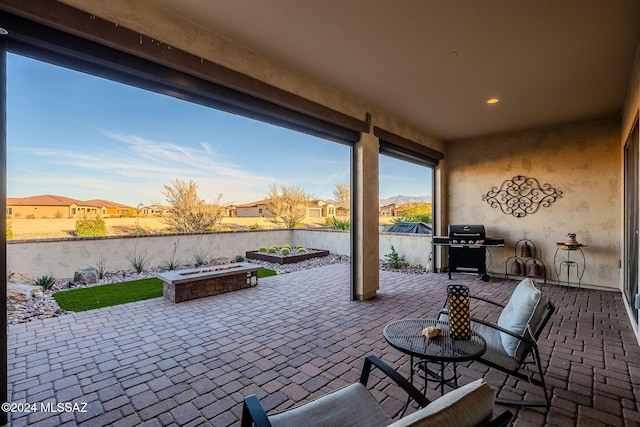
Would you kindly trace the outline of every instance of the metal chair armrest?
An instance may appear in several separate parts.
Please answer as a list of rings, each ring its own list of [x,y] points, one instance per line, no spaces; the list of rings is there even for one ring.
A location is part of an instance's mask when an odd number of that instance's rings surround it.
[[[517,334],[511,331],[501,327],[493,323],[488,322],[484,320],[472,317],[471,321],[481,324],[507,334],[519,340],[524,342],[529,345],[537,348],[537,344],[535,340],[531,337]]]
[[[250,427],[254,425],[257,427],[271,427],[271,424],[264,409],[261,404],[256,394],[245,397],[243,406],[241,423],[241,427]]]
[[[505,306],[505,305],[488,299],[475,295],[470,295],[470,298],[482,301],[499,307],[504,308]]]
[[[388,376],[391,379],[411,397],[421,408],[426,406],[431,402],[422,393],[405,378],[379,358],[373,355],[368,355],[365,360],[360,379],[360,383],[366,386],[368,381],[369,375],[373,366],[375,366]]]

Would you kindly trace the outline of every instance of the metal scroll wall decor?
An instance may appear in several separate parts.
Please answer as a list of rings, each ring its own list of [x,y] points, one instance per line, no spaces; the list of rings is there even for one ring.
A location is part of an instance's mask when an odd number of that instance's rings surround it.
[[[504,181],[500,187],[492,187],[490,191],[483,195],[483,201],[487,202],[494,208],[500,208],[504,214],[511,215],[515,217],[522,217],[536,212],[540,206],[544,207],[548,207],[559,198],[562,197],[562,192],[555,189],[549,184],[540,185],[537,179],[518,175],[509,180]]]

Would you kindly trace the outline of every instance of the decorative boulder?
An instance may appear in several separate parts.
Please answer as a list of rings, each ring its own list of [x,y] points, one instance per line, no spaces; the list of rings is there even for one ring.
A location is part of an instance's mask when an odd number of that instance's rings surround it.
[[[40,286],[32,285],[21,283],[7,283],[7,296],[6,294],[7,301],[14,302],[25,302],[32,298],[41,298],[44,296],[42,288]]]
[[[73,282],[81,284],[93,284],[98,283],[98,274],[96,268],[89,268],[81,270],[75,272]]]

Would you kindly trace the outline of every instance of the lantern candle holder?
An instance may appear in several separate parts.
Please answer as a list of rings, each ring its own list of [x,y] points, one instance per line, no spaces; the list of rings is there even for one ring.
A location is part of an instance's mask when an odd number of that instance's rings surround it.
[[[447,285],[447,293],[449,313],[449,318],[450,334],[451,338],[459,340],[471,339],[470,314],[470,303],[469,289],[467,286],[459,285]]]

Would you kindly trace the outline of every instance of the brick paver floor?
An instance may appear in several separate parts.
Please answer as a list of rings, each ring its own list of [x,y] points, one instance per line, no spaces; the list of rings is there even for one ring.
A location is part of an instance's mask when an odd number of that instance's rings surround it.
[[[161,426],[238,425],[243,396],[256,393],[268,409],[284,409],[357,380],[364,355],[375,354],[408,376],[408,357],[387,345],[381,331],[387,322],[407,317],[433,317],[442,306],[449,282],[445,274],[412,275],[382,271],[378,298],[363,302],[349,302],[349,266],[335,265],[261,279],[258,287],[207,298],[175,304],[161,298],[12,326],[8,329],[9,400],[37,404],[37,412],[11,414],[11,426]],[[540,342],[542,358],[553,399],[552,409],[530,408],[515,409],[515,426],[625,426],[640,425],[639,399],[640,385],[640,351],[619,293],[544,286],[558,308]],[[462,384],[482,376],[493,385],[504,386],[503,392],[520,394],[534,390],[476,362],[459,366]],[[470,275],[454,274],[455,283],[466,283],[473,292],[504,302],[517,283],[494,278],[486,284]],[[391,413],[401,406],[403,396],[375,373],[370,380],[375,394]],[[77,403],[85,412],[43,412],[40,403]],[[429,390],[429,397],[437,397],[436,390]]]

